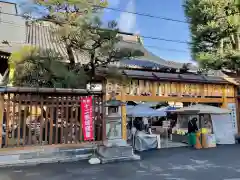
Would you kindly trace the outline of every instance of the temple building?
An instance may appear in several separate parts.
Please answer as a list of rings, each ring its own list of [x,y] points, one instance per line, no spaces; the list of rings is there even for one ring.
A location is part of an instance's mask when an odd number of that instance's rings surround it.
[[[220,71],[214,71],[206,73],[199,72],[198,68],[190,64],[184,64],[165,60],[153,54],[145,48],[139,36],[133,34],[123,33],[118,34],[123,37],[120,46],[127,47],[143,52],[143,56],[119,61],[110,65],[112,67],[117,67],[118,71],[125,78],[118,79],[110,77],[108,73],[109,66],[99,69],[99,75],[102,79],[102,85],[105,92],[105,100],[107,100],[113,91],[117,93],[117,99],[126,102],[134,101],[137,102],[165,102],[175,104],[180,102],[185,104],[198,103],[212,104],[216,106],[227,108],[234,105],[236,112],[239,112],[237,96],[237,89],[238,83]],[[11,20],[12,24],[4,23],[4,21],[9,22],[10,15],[8,16],[0,13],[1,18],[3,22],[0,22],[0,62],[1,60],[0,73],[2,78],[8,71],[8,59],[12,52],[16,51],[25,45],[30,45],[39,47],[45,49],[52,49],[59,53],[63,56],[67,56],[67,52],[64,44],[53,41],[51,35],[51,26],[45,22],[40,23],[24,22],[16,20]],[[75,62],[83,64],[89,62],[87,54],[74,52]],[[122,106],[123,124],[123,137],[126,138],[126,108]],[[5,7],[6,5],[17,8],[15,4],[0,2],[0,6]],[[9,13],[17,13],[17,9]],[[4,33],[1,32],[4,28]],[[238,121],[236,119],[232,121]]]

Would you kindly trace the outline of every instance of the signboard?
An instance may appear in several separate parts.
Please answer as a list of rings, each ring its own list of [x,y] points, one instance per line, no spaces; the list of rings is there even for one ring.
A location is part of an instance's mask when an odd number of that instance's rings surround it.
[[[236,134],[238,131],[237,127],[237,123],[236,108],[236,104],[234,103],[228,103],[228,109],[231,110],[231,120],[233,128]]]
[[[93,123],[92,110],[93,112],[92,103],[92,97],[90,96],[88,97],[81,98],[81,113],[82,125],[83,131],[84,141],[89,141],[94,140]]]
[[[94,91],[102,91],[103,87],[102,89],[102,84],[100,83],[88,83],[87,86],[87,90]]]
[[[163,121],[163,128],[169,128],[170,126],[170,121]]]
[[[216,143],[219,144],[234,144],[235,142],[235,136],[234,138],[235,133],[232,125],[231,118],[229,114],[212,114],[211,116],[213,127],[214,134],[216,138]]]

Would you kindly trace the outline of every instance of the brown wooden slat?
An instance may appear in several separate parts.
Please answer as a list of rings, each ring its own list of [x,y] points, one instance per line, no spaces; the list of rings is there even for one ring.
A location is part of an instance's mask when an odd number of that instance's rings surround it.
[[[12,135],[11,144],[18,146],[34,145],[43,144],[43,140],[48,141],[48,145],[55,144],[59,144],[63,143],[63,139],[65,139],[65,144],[72,143],[76,144],[80,142],[83,143],[82,136],[83,138],[82,129],[81,115],[80,99],[81,95],[67,96],[59,94],[58,96],[54,95],[38,94],[26,94],[22,92],[18,93],[5,93],[4,99],[5,101],[4,105],[6,109],[7,121],[6,120],[7,125],[6,128],[7,134],[5,142],[6,146],[10,146],[8,135]],[[99,96],[95,95],[93,103],[93,116],[98,116],[94,118],[94,129],[95,125],[100,118],[100,108],[98,107],[99,103]],[[45,105],[47,106],[46,113],[46,120],[44,123],[44,115],[43,110]],[[59,108],[61,111],[59,118],[61,123],[58,125],[58,112]],[[17,124],[16,129],[12,128],[12,134],[9,127],[15,125],[13,124]],[[40,125],[40,132],[36,132],[39,124],[37,118],[39,119]],[[99,130],[95,130],[94,134],[102,132],[101,131],[100,127]],[[41,110],[41,114],[37,114],[39,106]],[[55,114],[56,112],[56,125],[54,122]],[[94,137],[99,137],[99,135],[94,135]],[[24,113],[20,110],[25,109]],[[40,115],[40,117],[32,118]],[[43,137],[45,134],[45,140]],[[10,117],[11,113],[13,115]],[[25,121],[28,119],[28,122]]]
[[[80,128],[79,132],[80,131],[79,135],[80,137],[80,142],[84,141],[83,140],[82,135],[83,137],[83,134],[82,129],[83,131],[82,127],[83,129],[82,124],[82,113],[83,113],[81,108],[82,100],[80,96],[79,100],[80,98],[80,117],[79,118]]]
[[[34,103],[35,110],[34,115],[34,144],[37,144],[38,142],[37,134],[38,126],[37,127],[38,122],[38,118],[37,114],[38,116],[37,110],[38,112],[38,104],[36,103]]]
[[[68,144],[69,134],[68,136],[69,130],[69,103],[68,98],[67,96],[66,105],[68,105],[64,107],[66,107],[66,120],[65,135],[65,143]]]
[[[21,95],[18,94],[18,118],[17,129],[18,127],[17,136],[17,146],[21,145],[20,144],[20,138],[21,140],[20,134],[21,120]]]
[[[15,137],[15,124],[16,120],[15,117],[16,119],[15,113],[16,115],[16,105],[15,100],[13,100],[12,102],[11,100],[12,111],[11,115],[12,115],[11,119],[12,121],[11,128],[12,136],[12,140],[14,144],[11,145],[15,145],[16,140]],[[13,98],[12,99],[15,99],[15,94],[11,94],[13,95]]]
[[[73,140],[73,127],[74,129],[73,125],[74,125],[73,120],[74,116],[73,118],[74,112],[73,113],[74,109],[73,107],[75,106],[73,104],[75,103],[71,103],[70,112],[70,141],[72,144]],[[74,98],[73,96],[72,99]]]
[[[9,118],[10,110],[10,93],[8,93],[7,95],[6,106],[7,106],[6,109],[7,107],[6,113],[6,117],[7,115],[6,120],[6,132],[5,145],[7,148],[8,144],[9,132],[9,128],[10,116]]]
[[[53,139],[53,121],[54,115],[53,117],[54,109],[53,107],[50,107],[50,120],[49,118],[50,124],[50,128],[49,139],[49,143],[50,145],[54,143],[52,141]]]
[[[40,108],[41,110],[40,125],[40,129],[39,142],[42,146],[43,143],[43,130],[44,122],[43,111],[44,113],[43,104],[43,100],[44,102],[42,95],[40,100],[41,102]]]
[[[63,142],[64,138],[63,140],[64,134],[64,119],[66,119],[64,112],[64,101],[62,96],[61,99],[61,141],[62,145],[64,141]]]
[[[32,143],[32,133],[31,129],[32,117],[33,112],[32,111],[32,101],[30,98],[30,102],[29,115],[29,121],[27,122],[28,124],[28,131],[29,129],[28,136],[28,145],[31,145]]]
[[[102,100],[102,106],[101,104],[102,108],[102,127],[101,125],[102,131],[102,140],[106,140],[106,124],[105,119],[106,111],[106,107],[104,105],[103,101],[107,99],[106,98],[105,95]]]
[[[79,143],[79,135],[78,135],[80,131],[79,120],[78,122],[79,116],[79,104],[78,106],[79,102],[78,97],[76,97],[76,101],[77,99],[76,104],[77,104],[75,108],[75,119],[74,117],[75,125],[75,143]]]
[[[54,115],[56,116],[55,129],[55,144],[58,144],[58,119],[59,105],[59,98],[57,95],[57,99],[56,102],[57,100],[56,112],[53,113],[57,113]]]
[[[27,132],[26,125],[27,127],[26,120],[29,113],[28,110],[28,106],[26,106],[26,102],[25,101],[25,105],[23,119],[23,145],[27,144],[26,143],[26,130]]]
[[[97,126],[98,124],[97,137],[98,137],[97,140],[101,140],[101,125],[102,127],[101,123],[101,119],[100,110],[101,110],[100,106],[101,108],[100,99],[101,101],[100,97],[96,97],[97,101]]]

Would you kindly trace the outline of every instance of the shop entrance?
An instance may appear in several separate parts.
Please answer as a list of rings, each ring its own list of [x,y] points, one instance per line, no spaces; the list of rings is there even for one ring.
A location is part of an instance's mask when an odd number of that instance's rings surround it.
[[[137,104],[127,103],[132,105],[127,105],[128,127],[128,141],[133,137],[131,129],[133,127],[135,127],[137,132],[138,133],[134,132],[135,146],[145,146],[143,147],[136,147],[140,150],[144,150],[153,148],[159,143],[159,148],[164,148],[183,147],[189,145],[188,131],[189,121],[195,118],[198,129],[204,128],[208,132],[211,134],[213,131],[211,118],[209,114],[205,114],[200,121],[198,114],[185,114],[180,115],[176,113],[173,113],[170,111],[179,109],[184,107],[188,107],[192,105],[196,105],[196,103],[187,103],[189,104],[179,102],[175,103],[169,102],[158,102],[154,103],[134,102]],[[220,108],[221,104],[205,104],[205,103],[201,105],[209,105]],[[138,110],[142,110],[137,112],[137,108],[133,108],[138,106],[143,106]],[[159,136],[160,141],[161,142],[157,142],[157,136]],[[151,113],[146,112],[150,109]],[[156,111],[157,113],[153,112],[152,110]]]
[[[159,148],[163,148],[178,147],[187,146],[187,143],[179,142],[173,142],[171,134],[172,134],[172,127],[176,126],[177,120],[177,116],[167,112],[169,110],[183,107],[182,106],[182,103],[175,103],[174,107],[173,104],[166,102],[134,102],[137,104],[131,103],[133,102],[128,102],[127,108],[127,112],[128,126],[127,125],[128,133],[128,141],[132,143],[138,151],[156,148],[156,146]]]

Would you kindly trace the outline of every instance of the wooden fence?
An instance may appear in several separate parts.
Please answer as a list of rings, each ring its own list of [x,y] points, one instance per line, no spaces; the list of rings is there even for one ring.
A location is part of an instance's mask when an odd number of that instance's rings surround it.
[[[83,138],[81,116],[81,110],[80,106],[82,97],[89,96],[93,96],[93,111],[94,129],[95,141],[101,141],[103,136],[103,131],[102,100],[102,92],[91,92],[84,90],[62,89],[53,89],[43,88],[39,89],[33,88],[15,88],[0,88],[0,109],[2,116],[0,119],[0,143],[2,148],[11,147],[36,146],[41,145],[64,144],[75,144],[84,142]]]

